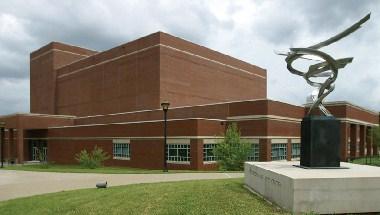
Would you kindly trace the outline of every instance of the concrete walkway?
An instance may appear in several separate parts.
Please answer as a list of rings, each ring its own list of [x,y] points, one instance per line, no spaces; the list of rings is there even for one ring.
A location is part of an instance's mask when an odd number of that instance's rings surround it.
[[[0,170],[0,201],[16,198],[48,193],[85,188],[94,188],[97,182],[106,180],[109,186],[114,186],[132,184],[176,181],[210,179],[222,179],[243,177],[244,173],[187,173],[153,174],[105,174],[83,173],[62,173],[40,172],[5,170]]]

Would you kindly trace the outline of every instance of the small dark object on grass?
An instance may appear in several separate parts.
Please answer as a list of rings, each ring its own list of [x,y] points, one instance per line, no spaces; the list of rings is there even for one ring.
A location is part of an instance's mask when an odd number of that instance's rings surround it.
[[[104,182],[100,182],[96,183],[96,187],[99,188],[107,188],[107,181],[102,181]]]

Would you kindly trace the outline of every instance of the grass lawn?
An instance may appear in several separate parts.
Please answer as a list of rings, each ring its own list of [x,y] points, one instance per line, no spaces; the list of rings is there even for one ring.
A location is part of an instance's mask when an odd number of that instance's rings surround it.
[[[352,163],[358,164],[370,165],[375,166],[379,166],[380,168],[380,156],[376,156],[371,158],[367,158],[367,164],[366,163],[366,158],[361,158],[353,160]]]
[[[250,192],[243,187],[243,179],[224,179],[222,180],[206,180],[165,183],[141,184],[113,187],[105,189],[86,189],[48,194],[0,202],[0,213],[3,215],[10,214],[14,215],[21,214],[35,215],[46,214],[194,214],[198,215],[203,214],[271,214],[290,214],[273,206]]]
[[[85,168],[78,165],[64,165],[50,164],[46,165],[42,164],[34,164],[32,165],[18,165],[8,166],[4,168],[7,170],[17,170],[30,171],[47,172],[51,172],[74,173],[95,173],[118,174],[128,174],[135,173],[133,174],[144,173],[162,173],[162,170],[150,170],[133,168],[123,167],[101,167],[93,169]]]
[[[7,170],[19,170],[28,171],[51,172],[74,173],[93,173],[116,174],[147,174],[157,173],[159,174],[164,172],[161,170],[153,170],[141,169],[125,167],[101,167],[94,169],[84,168],[78,165],[64,165],[50,164],[46,165],[42,164],[34,164],[32,165],[18,165],[8,166],[4,168]],[[211,172],[222,172],[220,171],[205,171],[183,170],[169,170],[169,173],[183,173],[190,172],[194,173]]]

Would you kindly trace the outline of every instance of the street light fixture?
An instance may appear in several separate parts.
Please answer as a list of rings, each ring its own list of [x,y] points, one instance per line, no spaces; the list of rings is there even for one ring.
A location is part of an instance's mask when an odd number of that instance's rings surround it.
[[[166,101],[161,103],[161,106],[164,112],[164,170],[162,171],[167,172],[168,172],[167,163],[167,112],[169,108],[170,103]]]

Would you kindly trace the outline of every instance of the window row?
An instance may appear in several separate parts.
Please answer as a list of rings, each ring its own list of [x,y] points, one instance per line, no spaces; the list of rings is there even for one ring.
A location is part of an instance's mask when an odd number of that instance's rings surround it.
[[[272,144],[271,157],[272,160],[285,160],[287,157],[287,144],[285,143],[275,143],[277,144]],[[299,158],[300,156],[300,144],[299,142],[295,142],[291,144],[291,157],[292,159]]]
[[[190,151],[190,144],[168,144],[166,153],[167,161],[178,162],[190,162],[191,158]],[[113,139],[113,158],[116,159],[129,160],[131,157],[131,152],[130,141],[127,139]],[[287,143],[281,143],[281,141],[273,141],[272,145],[271,156],[271,160],[285,160],[287,157]],[[205,141],[203,148],[203,161],[210,162],[217,161],[217,158],[214,153],[214,150],[217,145],[216,143],[209,143]],[[251,143],[250,151],[247,158],[247,161],[258,161],[260,153],[260,147],[257,140],[257,143]],[[295,141],[291,145],[291,158],[300,158],[300,143]]]
[[[217,145],[218,144],[212,143],[207,143],[203,145],[203,161],[208,162],[212,161],[216,161],[218,160],[214,153],[214,150]],[[253,143],[252,145],[251,143],[250,151],[247,158],[247,161],[258,161],[259,159],[259,144]]]

